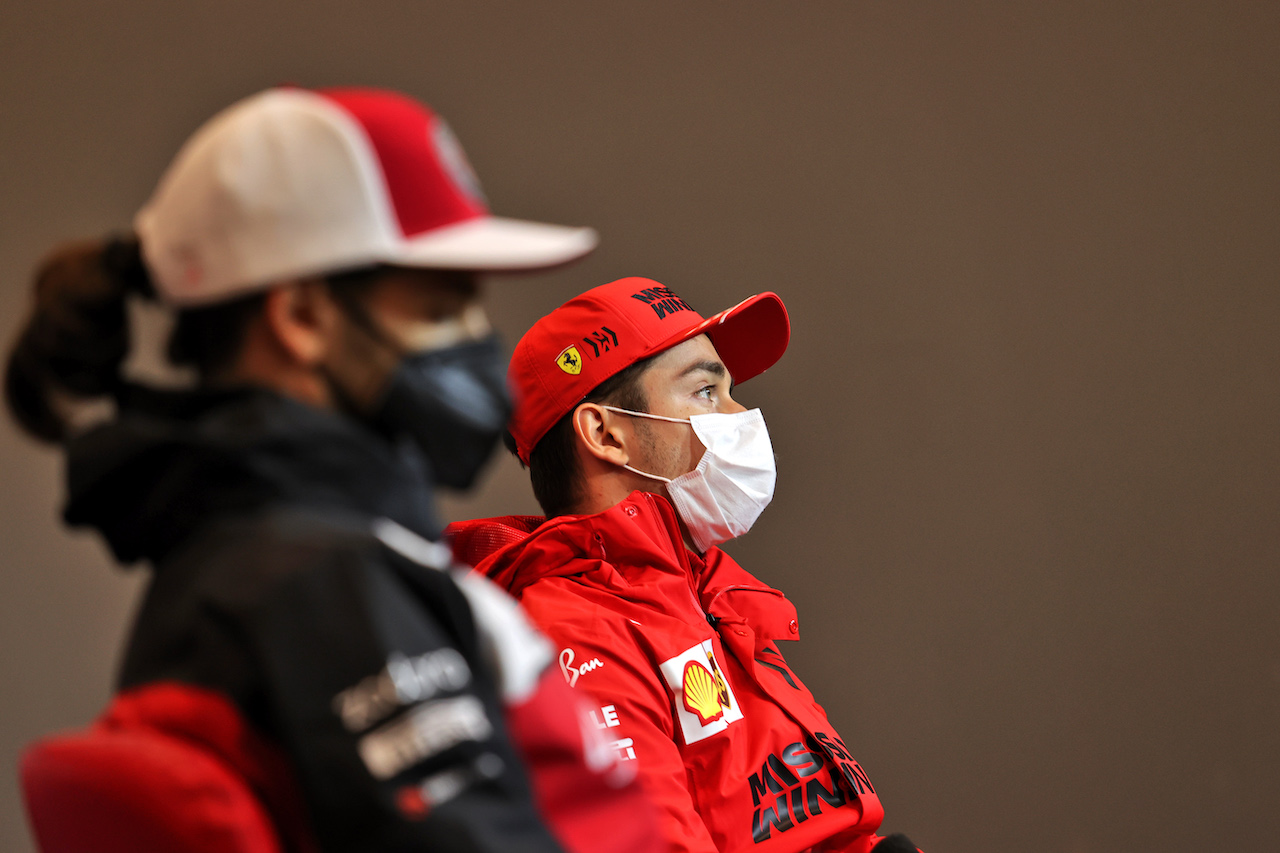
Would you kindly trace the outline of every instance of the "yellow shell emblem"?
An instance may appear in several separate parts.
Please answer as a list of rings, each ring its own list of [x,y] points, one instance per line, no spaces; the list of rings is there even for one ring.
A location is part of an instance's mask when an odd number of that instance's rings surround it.
[[[697,715],[701,724],[705,726],[723,716],[724,709],[721,703],[718,686],[715,678],[707,668],[694,661],[690,661],[684,668],[682,685],[683,703],[686,709]]]
[[[570,375],[576,375],[580,374],[582,367],[582,361],[581,356],[576,346],[571,345],[567,347],[557,356],[556,361],[561,370]]]

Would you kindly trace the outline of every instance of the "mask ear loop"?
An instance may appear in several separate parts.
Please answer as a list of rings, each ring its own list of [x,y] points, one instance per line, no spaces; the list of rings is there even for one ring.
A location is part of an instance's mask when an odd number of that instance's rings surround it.
[[[648,473],[640,470],[628,464],[622,466],[624,469],[646,478],[668,484],[669,484],[673,481],[669,478],[663,477],[659,475]]]
[[[603,409],[631,416],[675,423],[679,423],[691,425],[691,421],[687,419],[681,419],[630,410],[605,404],[600,404]],[[645,472],[626,464],[621,467],[640,476],[666,484],[670,484],[673,479]]]
[[[630,410],[605,404],[600,404],[601,408],[611,411],[632,416],[669,422],[687,424],[691,425],[690,419],[683,419],[664,416]]]

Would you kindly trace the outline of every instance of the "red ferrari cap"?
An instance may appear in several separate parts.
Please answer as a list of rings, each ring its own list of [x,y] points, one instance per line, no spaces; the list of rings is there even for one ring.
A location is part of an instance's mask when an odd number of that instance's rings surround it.
[[[527,464],[531,452],[548,430],[605,380],[633,364],[701,334],[707,334],[733,378],[739,384],[769,369],[781,356],[789,343],[790,329],[788,315],[780,298],[771,291],[756,295],[706,319],[669,288],[651,279],[630,277],[596,287],[562,305],[538,321],[515,345],[508,376],[516,404],[510,427],[519,458]]]

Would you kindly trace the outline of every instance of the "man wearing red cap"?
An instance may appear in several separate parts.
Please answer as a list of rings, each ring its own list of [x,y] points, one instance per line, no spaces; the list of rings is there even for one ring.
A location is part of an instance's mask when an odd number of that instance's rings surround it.
[[[773,452],[761,413],[733,400],[732,389],[772,366],[788,346],[790,321],[779,297],[762,293],[705,320],[672,290],[652,280],[630,277],[588,291],[539,320],[516,346],[508,374],[517,404],[509,429],[514,451],[530,470],[534,491],[548,518],[511,518],[453,525],[455,550],[470,559],[507,541],[477,567],[514,594],[558,645],[560,670],[570,684],[595,696],[596,720],[622,759],[633,761],[662,811],[664,833],[673,851],[915,851],[904,836],[877,837],[883,811],[875,789],[813,697],[784,659],[776,641],[799,638],[795,609],[782,594],[755,579],[716,546],[746,532],[772,498],[775,476]]]

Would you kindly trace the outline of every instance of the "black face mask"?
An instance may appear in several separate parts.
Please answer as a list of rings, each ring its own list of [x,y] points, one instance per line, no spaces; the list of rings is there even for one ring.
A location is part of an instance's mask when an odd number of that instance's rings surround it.
[[[469,488],[495,448],[511,413],[511,402],[506,383],[506,360],[496,334],[486,338],[441,349],[406,355],[392,375],[388,389],[371,420],[377,426],[393,434],[407,435],[426,453],[437,483],[459,489]]]

